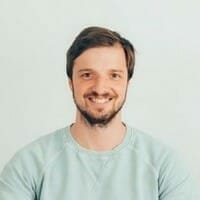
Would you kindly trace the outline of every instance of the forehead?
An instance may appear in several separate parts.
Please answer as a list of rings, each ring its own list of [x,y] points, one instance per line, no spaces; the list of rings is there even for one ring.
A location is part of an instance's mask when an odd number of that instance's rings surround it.
[[[78,70],[81,68],[101,69],[102,70],[112,68],[114,68],[122,70],[126,70],[126,59],[125,55],[124,50],[120,44],[115,44],[117,45],[109,46],[103,46],[90,48],[86,50],[81,54],[74,60],[74,70]]]

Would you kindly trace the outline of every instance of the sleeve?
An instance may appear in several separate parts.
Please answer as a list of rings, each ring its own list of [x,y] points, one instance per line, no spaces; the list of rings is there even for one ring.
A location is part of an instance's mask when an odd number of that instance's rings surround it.
[[[162,163],[159,174],[159,182],[158,180],[159,188],[159,200],[195,200],[199,199],[195,196],[197,195],[195,188],[194,183],[190,174],[185,167],[183,163],[176,154],[175,155],[173,151],[173,154],[168,154],[164,161]]]
[[[18,159],[12,159],[6,166],[3,170],[0,176],[0,200],[15,200],[13,199],[20,200],[35,200],[35,189],[33,179],[32,179],[30,174],[29,173],[31,169],[31,168],[30,164],[29,166],[24,166],[24,165],[20,158],[16,158]],[[26,168],[29,167],[30,169]]]

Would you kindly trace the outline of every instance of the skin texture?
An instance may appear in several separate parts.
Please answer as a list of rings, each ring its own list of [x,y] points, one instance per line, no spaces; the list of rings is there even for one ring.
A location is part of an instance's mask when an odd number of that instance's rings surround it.
[[[99,47],[91,48],[83,52],[80,56],[76,58],[74,63],[72,80],[69,80],[69,84],[72,90],[74,101],[77,107],[76,121],[75,122],[71,129],[72,134],[79,143],[87,148],[106,150],[112,148],[118,144],[119,144],[122,139],[126,129],[121,120],[121,110],[126,98],[128,83],[128,78],[125,55],[122,47],[118,43],[117,45],[106,47]]]

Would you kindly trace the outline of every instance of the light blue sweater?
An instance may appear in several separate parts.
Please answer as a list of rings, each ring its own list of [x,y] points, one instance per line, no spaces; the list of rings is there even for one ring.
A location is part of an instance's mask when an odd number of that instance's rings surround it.
[[[128,126],[126,134],[121,144],[116,147],[111,151],[99,152],[89,150],[82,147],[74,140],[70,132],[70,128],[66,127],[58,130],[37,140],[19,151],[7,165],[4,169],[0,177],[0,200],[193,200],[193,188],[190,176],[172,150],[157,141],[150,136]]]

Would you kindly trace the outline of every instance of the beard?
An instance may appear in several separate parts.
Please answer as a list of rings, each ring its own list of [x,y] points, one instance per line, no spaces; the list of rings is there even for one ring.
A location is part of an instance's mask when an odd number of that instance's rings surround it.
[[[122,108],[125,102],[126,98],[127,90],[125,93],[124,99],[118,104],[116,108],[112,108],[112,110],[105,114],[99,114],[98,118],[95,114],[94,114],[89,111],[89,110],[82,108],[82,106],[80,106],[76,100],[74,93],[74,89],[73,91],[72,89],[74,102],[78,110],[84,118],[89,125],[93,127],[94,126],[104,127],[110,123],[119,112]],[[87,95],[84,95],[86,99],[86,97],[91,95],[95,95],[96,98],[99,95],[95,92],[92,93]],[[107,96],[110,94],[103,94],[105,95],[100,95],[103,96]]]

